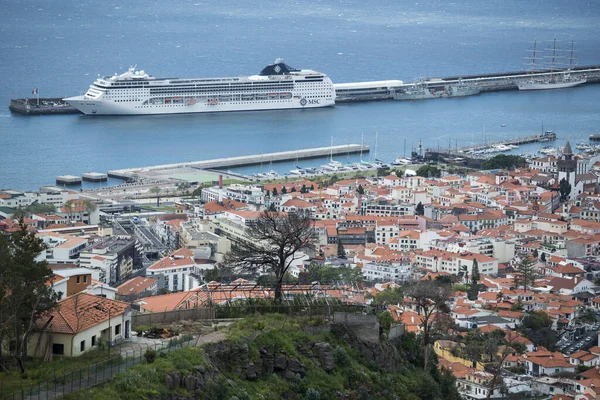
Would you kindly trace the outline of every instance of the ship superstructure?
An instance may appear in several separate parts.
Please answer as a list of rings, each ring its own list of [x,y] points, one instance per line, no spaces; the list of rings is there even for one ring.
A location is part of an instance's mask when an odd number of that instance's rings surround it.
[[[63,99],[68,103],[85,114],[106,115],[165,114],[288,109],[297,109],[335,106],[335,90],[330,78],[324,74],[313,70],[297,70],[284,63],[282,59],[277,59],[274,63],[264,68],[259,74],[245,77],[188,79],[170,78],[156,78],[133,67],[123,74],[99,78],[93,83],[84,95]]]

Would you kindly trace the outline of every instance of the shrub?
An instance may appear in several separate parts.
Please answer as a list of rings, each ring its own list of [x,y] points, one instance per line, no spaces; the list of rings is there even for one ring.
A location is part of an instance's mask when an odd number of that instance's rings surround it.
[[[135,328],[136,333],[137,331],[137,336],[140,337],[144,334],[143,333],[148,331],[152,329],[152,327],[148,325],[140,325]]]
[[[306,399],[309,400],[319,400],[321,399],[321,395],[319,391],[316,389],[312,388],[308,388],[308,389],[306,392]]]
[[[145,353],[144,352],[144,357],[147,363],[151,364],[152,363],[156,360],[157,356],[157,354],[155,350],[153,349],[147,349]]]
[[[339,346],[333,350],[333,354],[334,360],[336,365],[342,367],[346,367],[350,365],[351,363],[350,357],[348,355],[346,351],[343,347]]]

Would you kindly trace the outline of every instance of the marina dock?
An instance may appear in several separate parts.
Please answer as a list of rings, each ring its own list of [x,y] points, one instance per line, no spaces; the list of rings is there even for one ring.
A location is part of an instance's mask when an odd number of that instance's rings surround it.
[[[501,73],[454,76],[442,78],[426,78],[417,82],[409,82],[405,83],[397,80],[347,83],[334,84],[336,91],[336,103],[381,100],[388,100],[393,99],[395,93],[418,84],[432,90],[442,89],[447,86],[458,85],[475,85],[483,92],[510,90],[518,90],[517,83],[528,81],[532,79],[547,79],[553,74],[559,74],[567,69],[557,69],[553,71],[547,70],[540,70],[533,74],[527,71],[522,71]],[[600,82],[600,65],[573,67],[569,72],[573,78],[586,77],[586,84]]]
[[[57,184],[66,185],[78,185],[82,183],[82,177],[71,175],[64,175],[60,176],[56,176],[56,182]]]
[[[108,175],[104,173],[92,172],[82,173],[82,178],[84,181],[95,182],[103,182],[108,180]]]
[[[319,158],[331,156],[364,153],[368,153],[370,149],[368,145],[352,144],[346,144],[327,147],[313,148],[245,156],[233,157],[209,160],[152,166],[140,168],[134,168],[108,171],[108,176],[113,178],[124,179],[128,179],[138,174],[158,173],[162,171],[174,170],[187,170],[191,169],[202,170],[225,170],[236,167],[256,165],[267,165],[270,163]]]
[[[459,162],[470,167],[480,168],[484,161],[488,158],[499,153],[499,151],[495,152],[486,153],[486,150],[497,148],[504,146],[517,146],[525,144],[550,142],[555,141],[557,137],[556,132],[548,131],[541,134],[532,135],[528,136],[508,139],[501,141],[484,143],[468,146],[443,149],[426,149],[424,155],[424,160],[430,161]]]

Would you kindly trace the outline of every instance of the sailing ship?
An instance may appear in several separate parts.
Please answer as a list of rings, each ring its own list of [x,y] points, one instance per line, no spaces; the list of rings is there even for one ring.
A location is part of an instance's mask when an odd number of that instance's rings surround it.
[[[560,65],[559,60],[565,57],[557,54],[556,38],[554,40],[553,47],[545,50],[551,51],[551,55],[543,57],[551,59],[549,63],[550,67],[550,74],[539,75],[535,73],[536,69],[536,61],[541,51],[537,49],[537,41],[534,41],[533,49],[531,50],[532,54],[529,65],[531,66],[531,76],[530,80],[517,82],[518,90],[543,90],[569,88],[580,85],[586,82],[586,78],[571,76],[571,69],[573,65],[574,42],[571,44],[570,59],[569,67],[565,70],[556,71],[556,66]]]

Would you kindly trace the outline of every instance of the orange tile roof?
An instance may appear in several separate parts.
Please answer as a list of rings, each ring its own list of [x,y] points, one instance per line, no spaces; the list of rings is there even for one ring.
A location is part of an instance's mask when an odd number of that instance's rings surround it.
[[[148,289],[151,286],[155,284],[159,280],[149,277],[144,277],[138,276],[127,281],[121,285],[117,287],[117,294],[124,296],[133,295],[137,295]]]
[[[41,328],[50,316],[53,319],[47,329],[52,332],[70,334],[78,333],[104,322],[110,319],[122,314],[129,308],[129,304],[122,302],[85,293],[79,293],[59,301],[56,308],[50,312],[45,314],[37,323]]]

